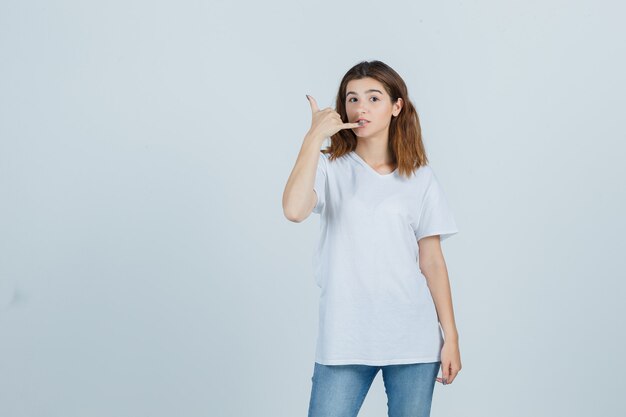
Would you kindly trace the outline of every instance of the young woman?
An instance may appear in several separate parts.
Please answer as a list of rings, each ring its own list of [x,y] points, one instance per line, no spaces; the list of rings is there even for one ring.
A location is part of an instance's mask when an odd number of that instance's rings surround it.
[[[377,371],[382,370],[390,417],[429,417],[435,382],[450,385],[462,367],[447,270],[439,242],[459,232],[443,191],[425,154],[417,112],[409,99],[405,82],[392,68],[380,61],[365,61],[356,65],[345,74],[340,84],[335,108],[319,109],[315,99],[307,95],[312,111],[312,122],[285,188],[283,198],[284,215],[291,221],[301,222],[313,212],[320,214],[320,239],[314,258],[315,281],[320,288],[319,325],[308,417],[357,416]],[[321,146],[328,136],[332,140],[328,148],[320,151]],[[442,376],[436,377],[441,366]]]

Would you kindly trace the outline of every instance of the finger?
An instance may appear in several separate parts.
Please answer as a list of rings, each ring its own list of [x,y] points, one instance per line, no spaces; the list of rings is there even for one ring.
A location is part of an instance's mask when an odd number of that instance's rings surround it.
[[[342,125],[342,129],[355,128],[359,127],[362,125],[359,123],[343,123]]]
[[[450,363],[448,362],[442,364],[442,374],[443,384],[445,385],[449,383],[450,371]]]
[[[319,111],[319,108],[315,99],[311,96],[307,94],[306,96],[310,103],[312,112],[314,113]]]
[[[446,374],[448,375],[444,377],[444,383],[447,385],[451,384],[454,379],[455,375],[453,371],[450,371]]]
[[[448,383],[452,383],[458,374],[459,370],[453,369],[452,370],[448,378]]]

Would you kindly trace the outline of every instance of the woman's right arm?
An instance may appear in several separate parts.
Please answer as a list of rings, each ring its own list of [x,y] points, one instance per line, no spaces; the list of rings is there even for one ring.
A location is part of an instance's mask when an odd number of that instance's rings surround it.
[[[307,218],[311,213],[317,202],[317,198],[313,188],[320,155],[320,147],[325,138],[320,134],[310,130],[306,135],[303,142],[294,167],[288,179],[283,195],[283,211],[286,218],[293,222],[300,222]]]
[[[314,98],[307,95],[312,111],[312,122],[311,127],[305,136],[299,153],[284,190],[282,202],[285,217],[292,222],[301,222],[310,215],[317,202],[314,187],[315,178],[320,155],[320,148],[325,138],[333,135],[342,129],[359,127],[359,123],[344,123],[338,113],[329,107],[320,111]]]

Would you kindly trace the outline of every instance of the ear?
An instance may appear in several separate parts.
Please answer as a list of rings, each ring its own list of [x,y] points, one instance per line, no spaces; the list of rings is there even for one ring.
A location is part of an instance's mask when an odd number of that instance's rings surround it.
[[[397,117],[400,113],[403,107],[403,103],[404,105],[402,98],[398,98],[396,102],[394,104],[392,113],[394,117]]]

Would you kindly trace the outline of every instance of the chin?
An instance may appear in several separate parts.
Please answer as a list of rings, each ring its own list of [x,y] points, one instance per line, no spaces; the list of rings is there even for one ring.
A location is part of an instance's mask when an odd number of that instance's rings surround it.
[[[358,138],[362,138],[366,139],[367,138],[373,137],[375,136],[377,132],[370,132],[366,134],[364,133],[355,133]]]

